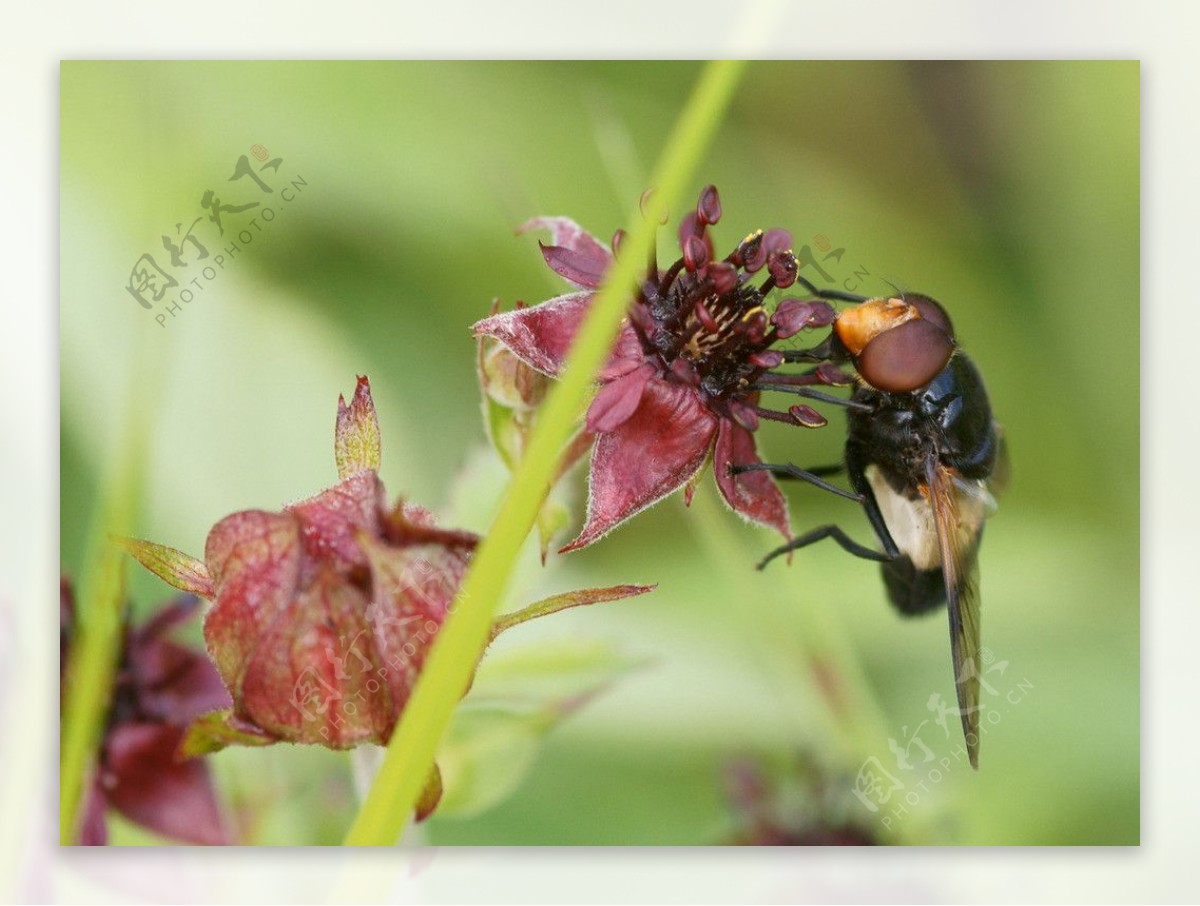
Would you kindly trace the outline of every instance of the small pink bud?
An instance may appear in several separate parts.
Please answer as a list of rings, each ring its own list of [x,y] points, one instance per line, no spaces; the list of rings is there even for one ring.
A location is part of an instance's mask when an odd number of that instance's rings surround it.
[[[814,409],[806,405],[795,405],[790,407],[788,411],[797,425],[804,427],[815,428],[823,427],[827,424],[827,420]]]
[[[700,223],[708,225],[716,224],[720,219],[722,212],[722,207],[717,188],[713,185],[709,185],[701,191],[696,211],[697,217]]]
[[[700,237],[692,236],[685,241],[683,249],[683,255],[686,269],[691,272],[701,269],[708,263],[710,253],[708,245]]]

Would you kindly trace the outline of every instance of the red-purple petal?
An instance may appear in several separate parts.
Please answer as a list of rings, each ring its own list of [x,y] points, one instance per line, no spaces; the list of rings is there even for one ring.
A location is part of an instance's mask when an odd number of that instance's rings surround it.
[[[547,245],[538,243],[544,259],[551,269],[570,282],[582,288],[589,289],[597,288],[601,283],[604,273],[604,269],[594,270],[595,261],[590,257],[563,246]]]
[[[471,549],[444,547],[435,543],[398,549],[388,547],[371,539],[364,539],[364,547],[371,564],[373,598],[365,613],[384,667],[397,716],[407,701],[429,649],[437,635],[468,565]]]
[[[366,614],[369,604],[364,594],[324,564],[312,582],[295,596],[284,613],[258,637],[254,652],[246,663],[238,708],[240,714],[269,733],[294,742],[319,744],[332,748],[348,748],[366,741],[386,743],[395,720],[390,688],[378,672],[381,662]]]
[[[596,289],[604,273],[613,261],[612,254],[605,246],[573,220],[563,217],[540,217],[528,221],[517,230],[519,234],[535,229],[546,229],[551,233],[553,244],[550,248],[555,248],[563,254],[546,255],[547,247],[543,245],[543,252],[548,264],[565,278],[583,288]],[[562,264],[567,272],[556,265]]]
[[[772,477],[766,471],[757,471],[734,475],[729,474],[729,465],[742,465],[760,462],[753,434],[730,420],[722,419],[718,429],[713,461],[715,478],[724,499],[737,512],[747,518],[776,529],[786,538],[790,538],[790,532],[786,500]]]
[[[648,363],[602,386],[594,398],[587,412],[587,430],[594,434],[612,432],[631,417],[641,401],[647,382],[655,372],[653,366]]]
[[[131,638],[128,660],[137,692],[139,708],[145,716],[177,724],[187,723],[205,712],[230,707],[231,699],[213,663],[203,654],[183,645],[164,639],[136,642]]]
[[[558,375],[584,315],[595,294],[591,292],[578,292],[554,298],[535,306],[497,314],[476,323],[471,327],[475,337],[487,336],[497,339],[533,368],[551,376]]]
[[[148,644],[168,636],[173,629],[184,624],[196,614],[200,604],[200,599],[192,594],[176,595],[168,604],[157,609],[144,623],[131,629],[129,645],[132,647],[142,644]]]
[[[261,635],[287,607],[298,586],[302,557],[299,520],[294,514],[259,511],[243,511],[225,518],[211,530],[206,543],[206,561],[216,587],[216,603],[206,616],[204,624],[205,640],[226,685],[234,693],[236,705],[247,661],[257,645]]]
[[[705,461],[717,427],[717,418],[701,403],[695,390],[652,378],[646,385],[639,408],[616,431],[598,436],[591,461],[588,519],[580,535],[561,551],[566,552],[579,549],[598,539],[621,522],[681,487],[698,471]]]
[[[301,525],[301,538],[306,555],[310,558],[328,560],[343,570],[366,566],[366,560],[356,540],[357,533],[364,531],[376,535],[379,531],[379,513],[385,501],[385,492],[374,470],[365,470],[355,474],[336,485],[309,499],[290,505],[286,509],[298,517]]]
[[[626,320],[621,326],[610,359],[600,374],[601,380],[610,380],[632,371],[646,361],[646,354],[637,333]]]
[[[202,845],[225,845],[232,842],[223,823],[207,764],[201,760],[175,761],[175,753],[183,735],[183,727],[155,723],[128,722],[115,725],[106,738],[104,778],[105,794],[109,803],[131,821],[171,838]]]

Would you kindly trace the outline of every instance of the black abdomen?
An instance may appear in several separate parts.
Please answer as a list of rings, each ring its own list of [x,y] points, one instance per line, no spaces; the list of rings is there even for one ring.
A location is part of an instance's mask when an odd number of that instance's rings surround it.
[[[947,602],[943,571],[939,568],[919,571],[908,556],[903,556],[881,564],[881,572],[889,599],[898,610],[907,615],[920,615],[943,605]]]

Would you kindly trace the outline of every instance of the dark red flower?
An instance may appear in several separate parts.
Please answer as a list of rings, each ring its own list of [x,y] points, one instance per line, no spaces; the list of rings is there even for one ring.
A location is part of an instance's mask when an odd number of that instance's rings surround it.
[[[879,844],[875,835],[849,817],[847,804],[842,799],[845,788],[831,781],[814,759],[802,759],[781,775],[771,777],[760,763],[743,758],[726,765],[725,780],[728,797],[735,813],[736,829],[725,845],[752,846],[870,846]]]
[[[390,504],[377,472],[380,462],[379,428],[367,378],[360,378],[350,405],[339,399],[334,451],[341,482],[317,495],[274,512],[257,510],[237,512],[219,521],[208,534],[203,562],[149,541],[125,541],[126,550],[165,581],[214,601],[203,625],[209,651],[232,698],[232,710],[198,720],[184,750],[199,755],[229,744],[260,745],[283,741],[346,749],[365,743],[386,744],[411,693],[429,651],[450,610],[479,537],[472,533],[438,528],[428,510],[402,501]],[[644,593],[645,586],[622,586],[617,589],[590,589],[561,607]]]
[[[380,457],[379,429],[368,383],[361,377],[350,405],[339,399],[334,451],[341,482],[319,494],[276,511],[248,510],[227,516],[210,529],[203,563],[147,542],[126,542],[134,556],[170,583],[189,588],[214,602],[204,621],[205,642],[233,699],[232,713],[207,718],[198,727],[208,740],[194,744],[200,751],[233,741],[248,744],[286,741],[346,749],[365,742],[386,744],[447,611],[478,539],[476,534],[439,530],[427,510],[400,501],[390,507],[377,473]]]
[[[592,543],[621,522],[687,484],[693,482],[711,455],[716,483],[725,501],[738,513],[790,536],[786,502],[772,476],[764,470],[733,474],[730,467],[759,463],[753,432],[762,417],[813,428],[826,423],[810,406],[794,406],[784,413],[760,408],[758,381],[784,360],[772,345],[805,329],[829,326],[835,312],[826,302],[783,299],[771,313],[764,307],[767,294],[794,284],[798,267],[787,231],[752,232],[725,258],[717,261],[708,227],[718,221],[722,210],[716,188],[708,186],[679,229],[682,256],[664,272],[653,263],[641,281],[587,414],[587,430],[594,435],[587,521],[578,537],[562,550],[571,551]],[[560,216],[531,219],[520,230],[549,229],[553,244],[540,246],[547,265],[580,290],[475,323],[474,335],[499,340],[533,368],[557,377],[582,319],[614,257],[608,248],[576,223]],[[827,372],[816,377],[795,376],[795,383],[823,383]],[[762,270],[767,276],[755,285],[751,277]]]
[[[113,694],[93,781],[85,796],[80,841],[84,845],[102,845],[108,840],[104,814],[111,807],[130,820],[164,836],[190,843],[220,845],[232,842],[221,813],[208,765],[200,760],[181,760],[178,751],[189,723],[202,714],[229,705],[230,700],[218,673],[203,653],[168,639],[169,632],[197,613],[198,598],[182,595],[140,626],[126,626]],[[74,605],[69,582],[62,580],[60,605],[63,664],[73,636]]]

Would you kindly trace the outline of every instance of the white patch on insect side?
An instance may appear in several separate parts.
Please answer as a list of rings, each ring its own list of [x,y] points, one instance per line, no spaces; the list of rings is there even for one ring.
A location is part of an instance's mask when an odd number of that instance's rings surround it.
[[[933,512],[927,500],[919,494],[916,499],[910,499],[894,491],[877,468],[870,466],[865,471],[888,529],[899,550],[910,558],[917,569],[928,570],[940,568],[941,558]]]
[[[926,570],[941,568],[941,555],[937,535],[935,518],[928,500],[922,495],[910,498],[894,491],[876,467],[870,465],[865,471],[888,529],[899,550],[910,558],[917,569]],[[954,478],[958,506],[960,539],[967,544],[969,538],[976,536],[984,520],[995,512],[996,504],[983,482]]]

